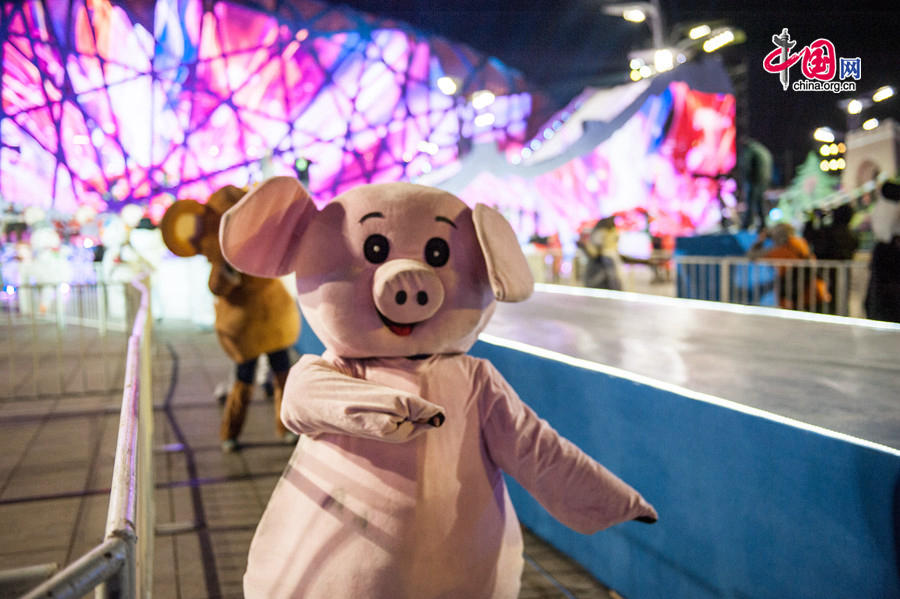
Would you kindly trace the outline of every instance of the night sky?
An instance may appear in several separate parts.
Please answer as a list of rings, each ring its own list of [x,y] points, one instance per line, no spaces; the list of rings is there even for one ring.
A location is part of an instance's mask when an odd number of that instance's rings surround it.
[[[746,63],[749,134],[766,144],[776,157],[776,176],[792,171],[816,145],[810,135],[817,126],[827,125],[837,130],[846,129],[846,119],[836,102],[852,97],[848,93],[783,91],[778,76],[763,71],[763,57],[775,47],[770,39],[786,26],[798,50],[822,37],[833,42],[837,57],[860,57],[863,76],[857,83],[857,94],[868,93],[887,83],[900,88],[900,36],[896,2],[790,2],[661,0],[666,31],[672,33],[681,25],[716,19],[746,31],[747,42],[723,51],[722,58],[730,65]],[[647,24],[633,24],[603,13],[601,0],[452,0],[348,0],[338,3],[371,13],[401,20],[421,30],[467,44],[514,67],[561,106],[587,86],[604,86],[627,80],[627,52],[651,45]],[[900,96],[881,104],[867,116],[900,118]],[[800,78],[799,67],[791,69],[791,80]]]

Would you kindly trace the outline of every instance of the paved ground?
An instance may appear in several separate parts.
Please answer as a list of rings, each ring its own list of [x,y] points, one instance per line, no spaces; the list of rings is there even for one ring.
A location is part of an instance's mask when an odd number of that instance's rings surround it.
[[[101,337],[96,330],[68,325],[63,331],[53,327],[4,326],[0,320],[0,343],[14,349],[0,358],[0,428],[0,571],[50,563],[66,565],[101,541],[105,521],[121,397],[121,374],[124,369],[125,335],[111,331]],[[220,450],[217,436],[220,408],[211,395],[216,384],[226,379],[229,368],[211,332],[158,327],[155,336],[154,367],[157,523],[154,596],[166,599],[241,598],[241,578],[249,545],[256,523],[292,449],[274,441],[271,404],[260,389],[250,408],[242,452],[225,455]],[[521,598],[617,598],[578,566],[526,531],[526,561]],[[36,363],[41,375],[35,380],[30,376]]]

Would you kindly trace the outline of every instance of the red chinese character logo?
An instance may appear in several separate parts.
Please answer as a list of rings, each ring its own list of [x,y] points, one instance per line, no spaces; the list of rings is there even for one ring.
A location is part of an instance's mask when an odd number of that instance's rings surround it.
[[[809,79],[817,79],[823,81],[829,81],[834,78],[836,71],[836,66],[835,47],[829,40],[821,38],[804,48],[802,52],[803,58],[801,62],[801,69],[805,77]]]
[[[797,42],[790,40],[786,27],[780,36],[773,36],[773,42],[777,47],[767,54],[763,62],[764,69],[770,73],[779,73],[784,89],[788,88],[788,73],[790,68],[799,62],[804,76],[809,79],[817,79],[823,81],[829,81],[834,78],[837,68],[837,60],[833,43],[826,39],[821,38],[796,53],[789,52]]]
[[[789,54],[781,48],[776,48],[767,55],[764,60],[764,69],[770,73],[779,73],[788,70],[797,62],[801,59],[802,53],[793,53]],[[781,58],[780,62],[775,61]]]

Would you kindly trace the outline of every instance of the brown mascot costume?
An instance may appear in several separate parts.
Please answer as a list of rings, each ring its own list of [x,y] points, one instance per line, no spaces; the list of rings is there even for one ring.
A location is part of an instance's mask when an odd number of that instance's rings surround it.
[[[298,308],[282,283],[277,279],[255,277],[237,271],[224,260],[219,243],[219,227],[221,216],[241,199],[246,191],[233,186],[226,186],[213,193],[205,205],[193,200],[179,200],[169,207],[161,223],[163,238],[168,248],[177,256],[186,257],[202,254],[210,261],[209,289],[215,296],[215,330],[223,350],[236,365],[236,379],[227,397],[220,430],[223,451],[235,451],[252,393],[257,360],[260,355],[267,354],[274,377],[274,405],[276,434],[287,442],[297,438],[282,425],[280,414],[284,385],[290,368],[289,348],[298,339],[300,324]]]

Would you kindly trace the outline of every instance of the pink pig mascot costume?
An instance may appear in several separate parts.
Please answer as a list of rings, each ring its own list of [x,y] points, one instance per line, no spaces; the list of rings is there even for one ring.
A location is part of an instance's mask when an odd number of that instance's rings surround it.
[[[528,407],[489,362],[466,355],[493,312],[496,301],[522,301],[532,293],[533,280],[512,228],[497,211],[479,204],[473,211],[449,192],[407,183],[365,185],[348,191],[318,210],[298,180],[277,176],[261,184],[225,214],[220,234],[224,257],[240,270],[260,277],[278,277],[295,271],[301,311],[328,350],[321,356],[305,356],[291,370],[284,393],[281,420],[302,437],[271,498],[252,541],[243,585],[246,599],[310,598],[319,599],[516,598],[523,564],[520,528],[501,473],[510,473],[562,523],[586,535],[627,520],[656,521],[656,511],[640,494],[562,437]]]

